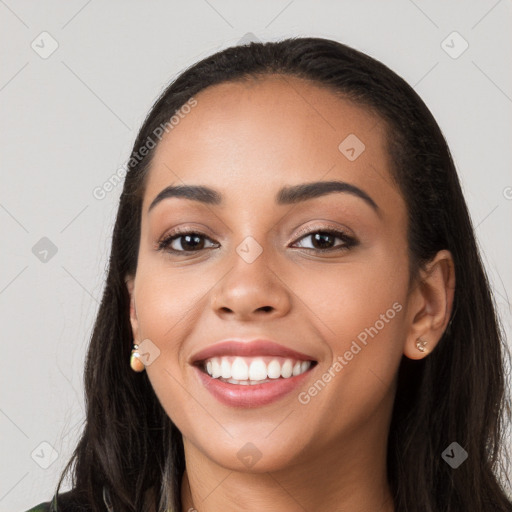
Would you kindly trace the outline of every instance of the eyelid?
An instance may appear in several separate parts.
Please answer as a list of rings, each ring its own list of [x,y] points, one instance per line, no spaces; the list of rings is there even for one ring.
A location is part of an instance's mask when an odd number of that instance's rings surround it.
[[[357,240],[356,236],[351,230],[344,226],[340,225],[327,223],[328,224],[319,225],[315,224],[302,228],[298,231],[294,233],[293,238],[290,242],[304,235],[309,235],[317,232],[324,231],[334,231],[343,233],[347,238],[351,238]]]
[[[206,226],[202,224],[194,224],[187,224],[184,226],[180,225],[168,230],[164,232],[154,244],[158,244],[162,241],[169,238],[170,236],[174,236],[182,234],[184,235],[192,233],[196,233],[209,238],[215,238],[219,239],[223,237],[218,235],[212,230]]]

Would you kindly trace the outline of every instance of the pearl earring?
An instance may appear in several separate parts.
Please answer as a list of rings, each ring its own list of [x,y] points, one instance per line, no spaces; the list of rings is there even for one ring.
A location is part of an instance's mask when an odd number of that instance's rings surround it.
[[[140,359],[140,355],[138,351],[138,346],[137,344],[133,344],[133,348],[131,352],[130,361],[130,365],[133,371],[138,372],[136,373],[142,372],[145,368],[144,364],[143,363]]]

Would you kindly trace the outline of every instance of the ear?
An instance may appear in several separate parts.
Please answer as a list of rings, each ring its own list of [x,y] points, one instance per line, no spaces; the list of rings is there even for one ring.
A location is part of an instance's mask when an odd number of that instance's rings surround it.
[[[132,328],[132,332],[134,343],[138,343],[134,340],[139,340],[138,333],[139,329],[138,324],[137,314],[135,304],[134,296],[135,280],[134,276],[129,275],[125,278],[125,282],[130,296],[130,321]]]
[[[409,318],[409,328],[404,349],[404,355],[411,359],[421,359],[427,356],[436,347],[448,324],[452,311],[455,288],[455,271],[453,258],[450,252],[442,249],[420,272],[420,277],[409,297],[408,312]],[[417,346],[418,340],[423,341],[424,351],[420,350]]]

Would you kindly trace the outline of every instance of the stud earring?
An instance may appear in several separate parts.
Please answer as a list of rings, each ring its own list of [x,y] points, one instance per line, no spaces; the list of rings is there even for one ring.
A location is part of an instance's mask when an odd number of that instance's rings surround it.
[[[427,341],[422,339],[423,338],[419,338],[416,342],[416,346],[420,352],[425,352],[426,350],[426,346],[428,343]]]
[[[145,368],[144,364],[143,363],[140,359],[140,355],[138,351],[138,346],[137,344],[133,344],[133,348],[131,352],[130,361],[130,365],[133,371],[138,372],[136,373],[142,372]]]

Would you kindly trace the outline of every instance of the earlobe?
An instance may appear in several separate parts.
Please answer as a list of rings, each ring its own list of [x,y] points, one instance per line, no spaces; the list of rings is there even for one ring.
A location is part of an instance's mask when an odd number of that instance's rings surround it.
[[[422,359],[434,350],[442,336],[449,322],[453,306],[455,287],[455,272],[453,258],[450,252],[446,250],[438,251],[434,259],[429,262],[425,268],[420,271],[421,275],[416,288],[410,296],[409,307],[411,319],[408,333],[404,349],[404,355],[411,359]]]
[[[404,355],[410,359],[417,360],[425,358],[430,352],[431,348],[429,345],[429,341],[421,337],[419,337],[415,342],[413,347],[411,347],[409,341],[406,345],[404,351]]]

